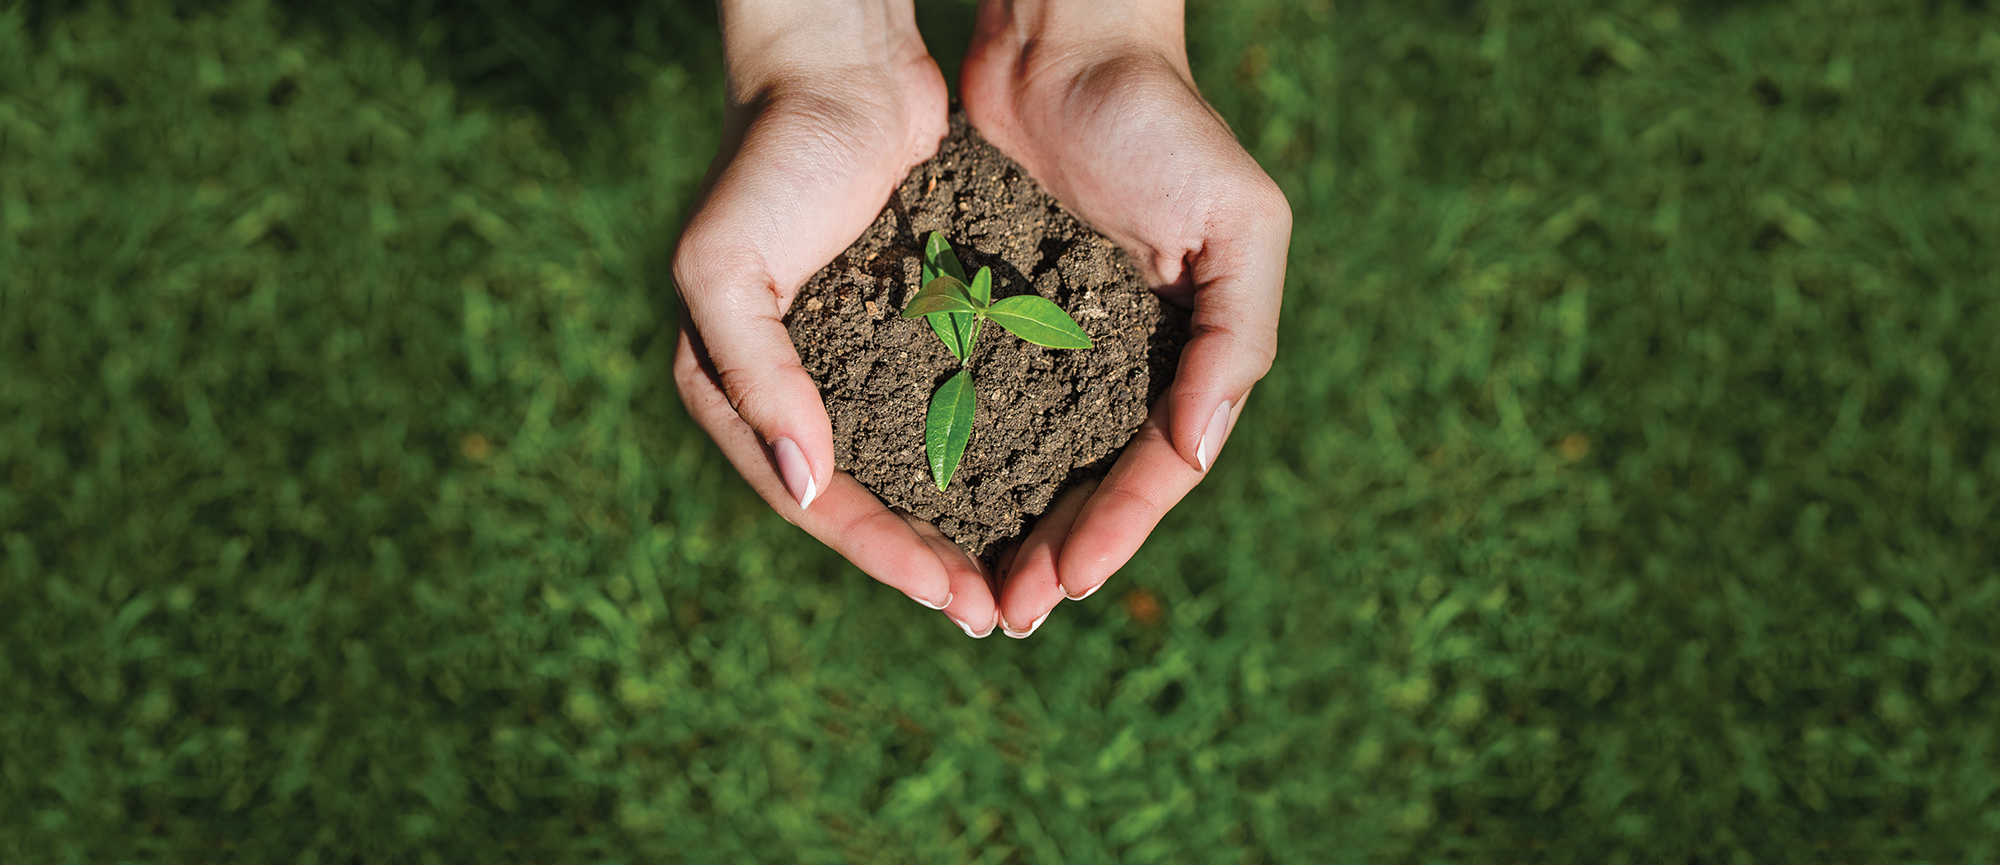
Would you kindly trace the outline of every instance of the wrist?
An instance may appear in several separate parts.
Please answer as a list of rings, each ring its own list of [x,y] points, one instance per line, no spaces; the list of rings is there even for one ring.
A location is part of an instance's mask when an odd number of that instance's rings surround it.
[[[981,0],[968,61],[1003,65],[1016,79],[1045,78],[1050,72],[1083,70],[1138,57],[1164,61],[1184,78],[1191,78],[1186,57],[1183,1],[1176,0]]]
[[[719,0],[729,101],[740,105],[789,81],[842,81],[847,73],[866,71],[892,72],[930,59],[916,26],[913,5],[907,0]]]

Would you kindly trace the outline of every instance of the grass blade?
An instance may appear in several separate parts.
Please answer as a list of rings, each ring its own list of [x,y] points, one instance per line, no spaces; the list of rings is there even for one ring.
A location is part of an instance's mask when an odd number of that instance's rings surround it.
[[[939,491],[945,490],[968,444],[973,422],[976,396],[969,371],[961,370],[940,386],[931,399],[926,418],[926,454]]]

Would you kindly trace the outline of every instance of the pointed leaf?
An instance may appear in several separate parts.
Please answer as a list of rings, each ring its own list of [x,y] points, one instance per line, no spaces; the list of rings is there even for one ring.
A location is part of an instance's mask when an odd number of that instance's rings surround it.
[[[968,313],[954,312],[949,314],[937,313],[926,314],[926,319],[932,329],[957,359],[964,362],[971,351],[979,329],[976,317]],[[920,272],[920,285],[926,288],[932,286],[939,277],[948,276],[962,285],[967,281],[962,268],[941,232],[934,231],[927,237]],[[974,305],[984,306],[983,301]]]
[[[933,231],[927,239],[925,247],[924,264],[936,272],[924,274],[923,280],[926,285],[937,275],[949,275],[963,283],[970,282],[950,245],[945,239],[941,232]]]
[[[979,309],[967,293],[967,285],[949,275],[939,277],[929,282],[913,297],[901,314],[905,319],[942,312],[975,312]]]
[[[931,399],[926,418],[926,454],[939,491],[946,489],[969,441],[973,423],[976,396],[969,371],[961,370],[940,386]]]
[[[985,321],[984,317],[967,316],[963,314],[955,314],[954,318],[970,318],[967,329],[960,330],[965,336],[964,346],[967,356],[971,356]]]
[[[964,361],[967,354],[966,340],[961,337],[963,323],[976,317],[969,313],[933,313],[922,317],[957,360]]]
[[[920,270],[919,287],[927,285],[939,276],[944,275],[936,262],[934,254],[928,248],[922,259]],[[934,233],[933,238],[939,237]]]
[[[960,318],[967,317],[962,314],[933,314],[924,316],[926,322],[955,358],[963,362],[966,357],[965,341],[961,336]],[[921,262],[919,287],[927,286],[943,274],[936,262],[937,251],[945,243],[940,233],[934,232],[930,236]]]
[[[1087,335],[1060,307],[1041,297],[1033,295],[1022,295],[1004,299],[992,305],[985,313],[988,317],[1020,338],[1045,347],[1067,349],[1086,349],[1093,346]]]
[[[983,308],[991,305],[991,269],[987,267],[982,267],[972,280],[969,287],[969,295],[977,305]]]

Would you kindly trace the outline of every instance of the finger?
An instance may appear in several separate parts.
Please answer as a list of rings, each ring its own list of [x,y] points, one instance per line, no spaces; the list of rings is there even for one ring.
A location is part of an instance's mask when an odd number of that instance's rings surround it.
[[[1190,466],[1204,473],[1213,465],[1247,391],[1268,372],[1276,356],[1277,335],[1291,217],[1281,193],[1272,185],[1266,193],[1248,196],[1237,208],[1247,215],[1226,234],[1213,237],[1188,256],[1186,277],[1194,285],[1193,335],[1184,347],[1171,391],[1170,432],[1176,450]]]
[[[1147,421],[1082,508],[1057,558],[1057,576],[1067,598],[1082,599],[1095,592],[1112,574],[1125,565],[1163,517],[1204,475],[1180,457],[1157,421],[1157,416]],[[1243,408],[1240,398],[1227,419],[1231,427]]]
[[[945,609],[952,601],[952,576],[929,543],[864,487],[844,473],[835,473],[810,512],[798,505],[775,468],[775,455],[730,406],[719,388],[699,364],[690,339],[684,334],[676,352],[676,379],[685,409],[709,434],[745,479],[781,516],[815,536],[874,579],[899,590],[930,609]]]
[[[1019,538],[1006,544],[996,562],[997,568],[994,577],[996,598],[1000,596],[999,589],[1013,569],[1016,558],[1023,544]]]
[[[952,590],[951,603],[942,611],[968,635],[976,639],[983,639],[992,633],[999,621],[999,613],[983,568],[960,548],[929,523],[904,513],[898,513],[910,529],[925,541],[948,573]]]
[[[691,308],[682,317],[682,343],[689,348],[693,374],[703,375],[770,454],[770,465],[782,480],[790,498],[802,510],[809,509],[831,481],[834,465],[831,427],[819,391],[800,361],[781,320],[782,310],[749,302],[737,303],[737,292],[715,292],[703,299],[709,315],[701,320]],[[718,307],[738,307],[731,313],[718,312]],[[758,291],[747,297],[769,296]]]
[[[1031,635],[1065,597],[1057,575],[1057,564],[1064,546],[1084,505],[1098,485],[1095,479],[1064,492],[1049,510],[1039,517],[1030,533],[1022,540],[1007,571],[1000,598],[1002,629],[1008,636],[1021,639]]]
[[[782,320],[799,287],[867,228],[911,162],[925,157],[921,138],[901,144],[873,140],[862,113],[842,110],[818,95],[790,95],[783,110],[771,108],[750,121],[739,146],[726,146],[717,163],[723,166],[690,218],[675,253],[673,271],[684,309],[683,330],[692,329],[697,356],[703,359],[729,403],[771,451],[793,501],[808,509],[834,472],[831,429],[817,388],[802,366]]]
[[[998,123],[1003,149],[1025,165],[1061,201],[1124,247],[1162,296],[1193,308],[1192,337],[1183,349],[1172,391],[1169,436],[1185,462],[1204,473],[1226,440],[1227,423],[1245,392],[1268,371],[1273,362],[1292,218],[1284,193],[1241,146],[1181,72],[1151,60],[1104,65],[1074,81],[1072,89],[1053,99],[1054,113],[1030,115],[1035,127]],[[1105,132],[1097,137],[1064,133],[1079,123]]]

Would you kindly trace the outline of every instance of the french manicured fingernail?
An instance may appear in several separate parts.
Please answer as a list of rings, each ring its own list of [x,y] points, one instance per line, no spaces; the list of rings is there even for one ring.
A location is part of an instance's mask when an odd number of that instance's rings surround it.
[[[1072,594],[1066,586],[1063,590],[1065,597],[1073,601],[1080,601],[1086,599],[1100,589],[1105,583],[1101,582],[1096,585],[1078,594]]]
[[[1017,639],[1024,639],[1034,633],[1039,627],[1048,617],[1052,611],[1051,610],[1034,620],[1026,630],[1022,631],[1016,631],[1010,628],[1004,628],[1003,631],[1007,636]]]
[[[803,511],[808,508],[818,493],[811,467],[798,445],[788,438],[779,438],[772,445],[783,480]]]
[[[950,604],[955,595],[949,592],[943,603],[936,604],[914,596],[910,596],[919,604],[933,610],[942,610]]]
[[[1228,426],[1232,405],[1231,401],[1223,401],[1212,416],[1198,443],[1197,455],[1202,471],[1207,472],[1224,441]]]
[[[993,621],[987,625],[983,631],[975,632],[970,625],[965,622],[955,618],[950,619],[958,624],[967,635],[975,639],[983,639],[989,636],[998,624],[1000,619],[999,612],[996,607],[993,617]]]

